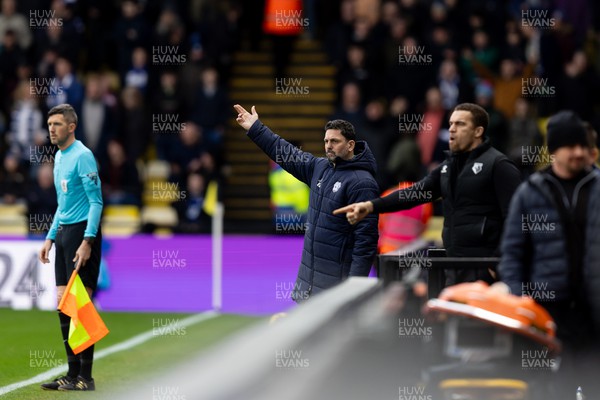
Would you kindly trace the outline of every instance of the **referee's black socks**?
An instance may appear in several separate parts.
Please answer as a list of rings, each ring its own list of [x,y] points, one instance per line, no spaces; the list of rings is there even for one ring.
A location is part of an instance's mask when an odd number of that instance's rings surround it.
[[[92,379],[91,375],[92,371],[94,351],[94,344],[80,353],[81,359],[81,367],[79,375],[88,381]]]
[[[71,318],[67,315],[59,311],[59,316],[61,331],[67,355],[68,369],[67,375],[72,378],[76,378],[80,373],[81,366],[80,357],[74,354],[68,342],[68,338]]]

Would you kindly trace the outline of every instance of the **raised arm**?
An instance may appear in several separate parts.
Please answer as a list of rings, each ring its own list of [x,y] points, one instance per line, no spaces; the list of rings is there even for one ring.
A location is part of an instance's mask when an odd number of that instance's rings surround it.
[[[273,132],[259,120],[255,107],[253,106],[250,113],[241,106],[237,104],[233,106],[238,113],[237,120],[240,126],[247,130],[247,136],[273,160],[285,170],[304,183],[310,185],[315,162],[318,159],[311,154],[301,150]]]

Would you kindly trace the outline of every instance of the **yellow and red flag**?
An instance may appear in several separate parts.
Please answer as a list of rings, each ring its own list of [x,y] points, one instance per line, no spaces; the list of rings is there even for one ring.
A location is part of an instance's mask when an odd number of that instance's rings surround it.
[[[71,317],[68,342],[74,353],[78,354],[103,338],[109,331],[96,310],[76,270],[75,270],[70,279],[57,309]]]

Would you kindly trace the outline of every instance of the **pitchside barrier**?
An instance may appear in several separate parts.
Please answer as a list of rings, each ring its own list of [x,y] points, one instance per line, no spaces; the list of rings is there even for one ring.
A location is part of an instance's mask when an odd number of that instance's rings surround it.
[[[343,283],[312,298],[269,324],[266,320],[238,334],[193,360],[181,364],[165,375],[153,377],[132,391],[113,398],[125,400],[136,399],[158,399],[165,398],[214,400],[219,399],[294,399],[314,384],[319,376],[330,370],[333,363],[339,360],[339,354],[346,346],[354,331],[350,325],[356,318],[357,309],[381,292],[382,286],[378,280],[371,278],[350,278]]]
[[[445,274],[445,270],[454,269],[483,269],[494,268],[499,262],[501,258],[495,257],[446,257],[445,249],[431,248],[431,242],[420,240],[416,240],[407,246],[395,251],[379,255],[378,258],[378,277],[383,280],[384,287],[388,285],[392,282],[402,280],[405,275],[409,270],[417,268],[421,270],[421,277],[427,281],[428,287],[428,298],[436,298],[444,287],[446,278]]]

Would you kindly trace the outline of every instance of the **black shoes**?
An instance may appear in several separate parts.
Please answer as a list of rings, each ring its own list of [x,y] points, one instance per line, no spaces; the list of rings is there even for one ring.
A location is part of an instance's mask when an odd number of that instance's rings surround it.
[[[95,383],[93,379],[89,380],[89,381],[79,375],[76,379],[73,379],[69,382],[58,387],[58,391],[95,391]]]
[[[72,382],[76,381],[76,378],[73,378],[69,376],[65,375],[66,376],[61,376],[57,378],[53,381],[48,383],[41,384],[41,388],[45,390],[58,390],[59,387],[63,385],[71,384]]]

